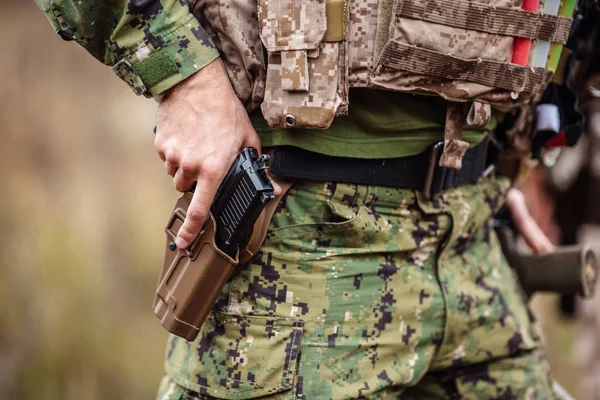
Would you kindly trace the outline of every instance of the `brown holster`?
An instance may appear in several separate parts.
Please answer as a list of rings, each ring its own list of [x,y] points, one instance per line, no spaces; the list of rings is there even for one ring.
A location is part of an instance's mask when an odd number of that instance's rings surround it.
[[[254,226],[249,242],[232,258],[217,248],[215,241],[216,226],[214,216],[210,214],[196,239],[187,249],[179,249],[175,246],[174,241],[180,228],[183,224],[193,193],[185,192],[177,201],[165,229],[167,235],[166,250],[162,269],[154,299],[154,311],[167,331],[193,342],[199,332],[201,327],[214,305],[223,287],[231,276],[237,266],[246,264],[258,251],[265,239],[268,227],[280,201],[294,182],[272,179],[281,187],[282,192],[264,208]]]

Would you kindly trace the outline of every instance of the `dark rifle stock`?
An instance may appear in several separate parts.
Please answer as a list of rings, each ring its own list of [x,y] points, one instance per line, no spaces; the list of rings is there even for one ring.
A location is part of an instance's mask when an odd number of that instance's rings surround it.
[[[598,271],[598,262],[596,256],[588,245],[559,246],[554,252],[540,255],[525,254],[519,250],[515,235],[511,229],[503,226],[495,228],[500,240],[503,252],[510,266],[514,269],[523,288],[528,295],[538,292],[553,292],[563,294],[576,294],[588,299],[594,295]]]

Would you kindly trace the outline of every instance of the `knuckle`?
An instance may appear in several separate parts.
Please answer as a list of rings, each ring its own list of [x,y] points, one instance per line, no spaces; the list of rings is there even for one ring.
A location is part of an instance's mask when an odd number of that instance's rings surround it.
[[[183,228],[178,232],[178,236],[188,242],[192,242],[195,238],[195,235],[191,233],[188,229],[184,228]]]
[[[200,224],[204,222],[205,214],[203,211],[197,208],[192,208],[194,209],[189,209],[186,215],[186,219],[196,224]]]
[[[197,168],[196,163],[192,160],[188,159],[184,159],[180,164],[180,168],[184,173],[189,174],[195,172]]]
[[[172,151],[169,151],[165,153],[165,156],[166,162],[168,165],[175,166],[178,164],[178,158],[176,154]]]
[[[222,163],[218,161],[215,159],[208,159],[203,163],[201,168],[202,172],[202,175],[210,179],[216,178],[222,171],[223,170]]]
[[[156,135],[154,139],[154,146],[156,150],[160,153],[164,152],[165,144],[163,139],[162,136],[158,135]]]

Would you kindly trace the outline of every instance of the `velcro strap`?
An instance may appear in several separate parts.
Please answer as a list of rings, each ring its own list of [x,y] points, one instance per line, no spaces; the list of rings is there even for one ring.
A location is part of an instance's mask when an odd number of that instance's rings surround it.
[[[447,108],[444,138],[444,146],[442,154],[439,161],[439,166],[443,168],[449,168],[459,170],[462,168],[462,160],[466,152],[469,148],[469,143],[463,140],[463,126],[465,119],[462,104],[449,102]]]
[[[282,89],[286,91],[309,91],[309,76],[307,54],[306,50],[298,50],[296,51],[281,51],[281,71]]]
[[[549,83],[551,73],[542,68],[532,68],[504,62],[480,59],[466,59],[419,47],[409,45],[393,40],[388,42],[385,47],[379,62],[383,66],[395,70],[401,70],[419,74],[430,75],[453,80],[473,82],[492,87],[500,88],[516,92],[537,93]]]
[[[339,42],[345,40],[347,36],[348,10],[347,3],[348,5],[348,0],[326,0],[327,29],[324,36],[324,42]]]
[[[402,17],[421,20],[442,25],[500,35],[522,37],[566,44],[568,38],[572,20],[564,17],[527,11],[520,9],[504,7],[497,7],[482,3],[462,1],[432,0],[402,0],[398,9],[397,17]]]
[[[112,69],[115,74],[128,85],[133,90],[135,94],[139,96],[147,92],[147,88],[139,75],[130,62],[124,59],[122,59],[114,65]]]

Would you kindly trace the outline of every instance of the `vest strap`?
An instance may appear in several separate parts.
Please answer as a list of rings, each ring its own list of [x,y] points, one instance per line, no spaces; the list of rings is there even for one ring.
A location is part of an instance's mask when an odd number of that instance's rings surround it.
[[[492,87],[500,88],[516,92],[537,93],[545,88],[551,77],[552,73],[542,68],[535,68],[491,60],[477,59],[466,59],[419,47],[409,45],[392,40],[385,47],[379,61],[379,65],[395,70],[401,70],[419,74],[436,76],[447,79],[473,82]]]
[[[463,125],[465,120],[465,116],[463,110],[463,104],[458,103],[448,102],[444,136],[444,146],[442,154],[439,161],[439,166],[443,168],[449,168],[459,170],[462,168],[462,160],[469,147],[469,143],[463,140]]]
[[[410,18],[447,26],[506,36],[522,37],[566,44],[568,38],[572,20],[568,18],[505,7],[493,7],[483,3],[465,1],[429,0],[402,0],[398,8],[397,17]]]
[[[483,103],[478,101],[474,101],[470,106],[466,115],[466,122],[469,127],[474,128],[483,129],[490,122],[491,116],[491,105],[487,103]]]

